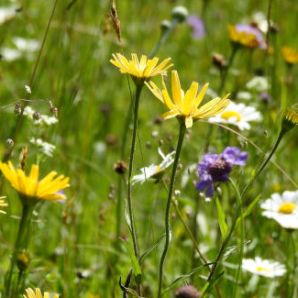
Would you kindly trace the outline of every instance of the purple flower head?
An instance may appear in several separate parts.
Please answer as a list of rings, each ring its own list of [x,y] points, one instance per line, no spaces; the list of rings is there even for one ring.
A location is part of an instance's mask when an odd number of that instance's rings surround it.
[[[218,182],[226,182],[234,166],[244,166],[248,156],[247,152],[241,152],[239,148],[235,147],[228,147],[220,154],[212,154],[208,153],[204,155],[202,159],[198,165],[198,172],[200,179],[196,186],[197,190],[204,191],[207,197],[212,197],[214,192],[214,184]]]
[[[254,35],[258,43],[260,48],[265,49],[266,47],[266,43],[260,30],[257,28],[251,25],[243,24],[238,24],[237,23],[236,28],[238,32],[243,32]]]
[[[270,94],[269,94],[266,92],[261,92],[259,96],[261,101],[264,103],[266,103],[266,104],[270,102],[272,98],[271,98]]]
[[[203,20],[198,17],[194,15],[192,15],[188,17],[187,21],[188,25],[192,28],[192,37],[195,39],[202,39],[205,35],[205,28]]]

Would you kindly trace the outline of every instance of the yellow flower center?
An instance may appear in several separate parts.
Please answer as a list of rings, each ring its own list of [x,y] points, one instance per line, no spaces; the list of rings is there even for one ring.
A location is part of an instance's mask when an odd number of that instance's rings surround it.
[[[241,116],[240,113],[239,113],[236,111],[231,110],[229,111],[225,111],[221,114],[221,118],[226,119],[224,120],[228,120],[232,118],[236,118],[237,123],[238,122],[241,120]]]
[[[261,266],[257,266],[256,269],[256,271],[261,272],[269,272],[268,268]]]
[[[295,204],[291,202],[285,202],[283,203],[279,206],[278,212],[280,213],[287,214],[292,214],[296,208],[296,204]]]

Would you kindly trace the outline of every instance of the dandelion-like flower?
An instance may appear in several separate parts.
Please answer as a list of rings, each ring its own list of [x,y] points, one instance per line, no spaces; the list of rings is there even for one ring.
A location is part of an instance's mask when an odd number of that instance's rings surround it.
[[[119,68],[120,72],[124,74],[128,74],[135,78],[142,79],[149,79],[152,77],[160,75],[167,73],[165,72],[174,64],[170,64],[171,58],[164,59],[161,63],[158,64],[159,58],[155,57],[149,60],[146,55],[142,55],[139,61],[137,54],[133,53],[130,60],[125,57],[119,53],[112,55],[113,59],[109,60],[113,65]]]
[[[39,288],[37,288],[34,290],[30,288],[26,289],[26,294],[23,295],[24,298],[59,298],[59,295],[56,293],[52,295],[50,293],[46,292],[43,294]]]
[[[1,209],[4,208],[8,206],[8,205],[4,200],[4,198],[7,198],[5,196],[1,196],[0,199],[0,213],[1,213],[5,214],[6,212]]]
[[[286,46],[282,48],[282,56],[285,62],[290,65],[297,64],[298,62],[298,51],[295,49]]]
[[[287,229],[298,229],[298,191],[286,191],[281,194],[277,193],[273,193],[270,198],[261,203],[261,207],[264,211],[262,213],[263,216],[274,219],[277,222],[283,227]]]
[[[239,148],[235,147],[228,147],[220,154],[215,154],[209,153],[204,155],[202,159],[198,165],[198,174],[200,179],[196,185],[197,191],[204,191],[207,197],[212,197],[214,192],[214,184],[220,182],[226,182],[234,166],[244,166],[246,162],[248,155],[246,152],[242,152]]]
[[[162,175],[166,168],[168,168],[174,161],[173,155],[174,156],[175,155],[175,151],[172,152],[166,155],[162,152],[160,148],[159,147],[158,152],[163,160],[160,164],[156,165],[153,164],[147,167],[142,168],[140,169],[141,173],[142,174],[135,175],[132,179],[132,184],[139,183],[137,182],[143,183],[149,179],[150,178],[158,177],[158,176]]]
[[[241,130],[249,130],[251,127],[250,122],[258,122],[262,120],[262,116],[260,112],[257,111],[254,107],[248,106],[242,103],[237,104],[232,102],[223,110],[223,111],[215,116],[210,118],[208,122],[214,123],[218,123],[235,125],[236,126]]]
[[[162,80],[163,88],[159,89],[153,82],[146,83],[147,86],[156,98],[158,98],[161,102],[167,106],[170,111],[163,114],[163,118],[168,119],[175,117],[183,118],[186,128],[190,128],[193,124],[193,120],[204,119],[208,118],[217,114],[223,111],[228,105],[231,100],[227,99],[228,95],[222,98],[218,97],[215,98],[200,107],[199,107],[203,100],[205,95],[208,88],[208,84],[203,85],[199,92],[199,84],[193,81],[190,87],[185,93],[181,87],[179,77],[177,71],[171,71],[171,81],[172,97],[168,92],[167,88],[163,79]]]
[[[238,24],[236,25],[229,25],[228,29],[229,31],[229,37],[232,42],[232,43],[250,48],[258,48],[258,47],[263,49],[266,48],[266,43],[261,32],[255,27],[250,25],[242,24]]]
[[[65,199],[65,195],[59,192],[69,186],[69,178],[62,175],[59,175],[54,171],[51,172],[43,178],[44,179],[39,180],[39,166],[34,164],[31,168],[30,175],[29,173],[28,177],[22,169],[16,169],[10,161],[7,163],[0,163],[0,169],[5,177],[10,183],[15,190],[22,196],[30,199],[43,200],[47,200],[52,201],[61,200]]]
[[[262,259],[259,257],[254,258],[256,259],[243,259],[242,264],[242,268],[247,271],[248,271],[253,274],[269,278],[273,278],[277,277],[282,276],[286,273],[286,269],[284,265],[278,262],[271,260]]]
[[[287,108],[283,116],[282,123],[282,132],[285,133],[292,129],[293,128],[298,125],[298,105],[296,104],[291,107]]]

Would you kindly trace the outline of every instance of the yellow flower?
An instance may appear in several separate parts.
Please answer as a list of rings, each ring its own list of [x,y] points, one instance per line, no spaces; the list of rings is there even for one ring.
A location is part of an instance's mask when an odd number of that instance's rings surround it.
[[[57,176],[57,173],[53,171],[51,172],[41,180],[39,181],[39,165],[32,165],[30,173],[28,177],[22,169],[16,169],[10,161],[7,163],[0,163],[0,169],[5,177],[16,191],[27,198],[31,198],[39,200],[48,200],[52,201],[57,200],[62,200],[66,197],[58,191],[70,186],[69,185],[69,178],[62,175]]]
[[[129,60],[121,54],[117,53],[112,55],[113,59],[110,60],[111,63],[117,67],[118,67],[121,73],[128,74],[136,78],[143,79],[148,79],[155,76],[160,75],[165,73],[167,69],[171,67],[174,64],[170,64],[171,58],[168,58],[164,60],[158,65],[159,58],[155,57],[149,60],[146,55],[142,55],[140,61],[135,53],[131,54],[131,59]]]
[[[252,26],[248,25],[238,25],[238,27],[233,25],[229,25],[228,27],[229,35],[229,39],[234,43],[250,48],[256,48],[258,47],[265,48],[265,42],[262,37],[261,33],[257,29]]]
[[[221,98],[217,97],[200,107],[199,107],[203,100],[205,95],[208,88],[208,84],[203,85],[199,92],[199,84],[196,82],[192,82],[191,86],[185,93],[181,87],[179,77],[177,71],[171,71],[171,79],[172,99],[168,92],[164,80],[162,80],[163,85],[163,89],[159,89],[153,82],[146,83],[147,86],[153,94],[156,97],[164,104],[168,107],[170,111],[162,115],[166,119],[177,117],[181,117],[185,122],[185,126],[189,129],[193,124],[193,119],[203,119],[208,118],[217,114],[221,112],[226,108],[230,101],[227,97]]]
[[[1,196],[3,197],[0,197],[0,209],[1,207],[0,211],[0,213],[1,213],[5,214],[6,212],[2,210],[1,210],[4,206],[5,207],[9,206],[8,205],[8,204],[4,202],[6,201],[2,200],[6,197],[5,196]]]
[[[46,291],[43,295],[40,289],[38,288],[34,290],[30,288],[29,288],[27,289],[26,290],[26,294],[22,296],[25,298],[59,298],[59,295],[55,293],[56,294],[51,295],[47,292]]]
[[[283,47],[282,49],[282,53],[283,59],[284,59],[286,63],[291,64],[297,64],[298,62],[298,51],[292,48],[288,47]]]

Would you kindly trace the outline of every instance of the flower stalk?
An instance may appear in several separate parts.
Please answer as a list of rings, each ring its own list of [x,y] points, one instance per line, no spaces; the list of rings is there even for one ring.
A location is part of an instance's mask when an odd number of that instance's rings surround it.
[[[175,157],[173,165],[168,195],[165,213],[165,233],[166,233],[164,249],[163,250],[159,265],[159,274],[158,289],[158,293],[157,297],[159,298],[162,297],[163,271],[164,267],[164,262],[168,251],[170,240],[170,211],[175,180],[177,168],[181,151],[186,130],[186,128],[183,120],[182,119],[178,119],[180,123],[179,135],[177,144]]]
[[[139,259],[139,252],[137,240],[137,234],[136,232],[134,218],[132,204],[132,181],[131,183],[132,175],[134,158],[135,152],[137,132],[138,122],[138,117],[139,105],[140,97],[143,86],[143,80],[139,80],[141,81],[135,81],[136,85],[136,89],[133,110],[133,129],[129,161],[128,171],[127,192],[127,196],[128,212],[130,223],[130,229],[133,242],[134,252],[136,257]]]
[[[29,200],[25,198],[22,202],[22,212],[21,219],[19,224],[18,231],[16,239],[15,246],[11,261],[10,267],[6,277],[5,297],[10,298],[18,297],[20,289],[18,283],[14,281],[14,277],[15,267],[17,266],[18,258],[19,254],[26,250],[28,246],[30,231],[30,224],[33,207],[35,204],[26,203],[25,200]],[[18,276],[18,280],[22,280],[23,275],[26,269],[23,268],[19,268]]]

